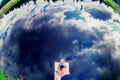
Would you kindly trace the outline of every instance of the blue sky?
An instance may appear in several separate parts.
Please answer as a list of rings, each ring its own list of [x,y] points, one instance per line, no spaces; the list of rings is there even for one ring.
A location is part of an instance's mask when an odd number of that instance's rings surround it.
[[[49,4],[44,2],[38,2],[42,5],[37,4],[35,7],[32,2],[31,5],[26,4],[28,5],[23,6],[19,9],[14,10],[14,11],[7,15],[5,15],[5,18],[0,21],[1,23],[0,31],[1,37],[1,46],[0,46],[2,49],[0,55],[0,68],[4,69],[10,77],[14,79],[19,76],[22,75],[28,80],[33,80],[37,79],[44,80],[48,80],[48,78],[52,80],[54,77],[54,66],[54,62],[59,61],[62,57],[70,63],[70,68],[71,74],[75,75],[78,79],[83,80],[92,80],[90,79],[97,80],[112,80],[116,79],[120,70],[117,68],[120,67],[119,61],[120,59],[119,51],[120,53],[120,44],[119,39],[120,41],[120,35],[119,37],[120,32],[113,29],[113,26],[118,26],[119,24],[120,18],[117,14],[113,12],[111,8],[106,6],[102,4],[100,6],[99,2],[88,2],[83,2],[84,6],[83,10],[79,13],[79,9],[80,7],[79,3],[76,3],[70,2],[63,6],[60,2],[53,4],[52,3],[44,9],[42,9],[46,7],[43,7]],[[7,34],[5,39],[3,41],[3,37],[2,34],[6,31]],[[76,19],[77,16],[83,17],[85,19]],[[68,14],[63,14],[66,12],[71,12]],[[72,18],[68,16],[72,14]],[[66,20],[66,16],[70,19]],[[75,10],[77,10],[73,16]],[[98,14],[102,12],[102,15]],[[96,10],[95,14],[93,11]],[[113,23],[116,25],[111,25]],[[33,11],[34,13],[30,12]],[[113,22],[116,21],[117,19],[117,22]],[[42,11],[45,10],[44,12]]]

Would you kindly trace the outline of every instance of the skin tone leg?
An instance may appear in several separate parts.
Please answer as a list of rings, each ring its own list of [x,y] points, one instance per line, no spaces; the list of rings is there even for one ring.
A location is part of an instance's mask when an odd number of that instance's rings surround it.
[[[65,75],[71,74],[70,73],[66,68],[63,68],[60,73],[61,78]]]

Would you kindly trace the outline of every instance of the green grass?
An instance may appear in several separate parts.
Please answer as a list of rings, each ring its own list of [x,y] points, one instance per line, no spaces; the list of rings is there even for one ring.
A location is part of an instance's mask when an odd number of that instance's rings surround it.
[[[120,76],[119,76],[117,80],[120,80]]]
[[[1,8],[8,2],[10,1],[8,0],[2,0],[0,4],[0,8]]]
[[[105,3],[114,9],[114,11],[118,13],[120,16],[120,7],[117,3],[112,0],[104,0],[103,2]]]
[[[22,1],[20,0],[11,0],[3,6],[0,10],[0,17],[1,17],[11,9],[12,7]]]
[[[8,80],[7,76],[4,71],[0,70],[0,80]]]

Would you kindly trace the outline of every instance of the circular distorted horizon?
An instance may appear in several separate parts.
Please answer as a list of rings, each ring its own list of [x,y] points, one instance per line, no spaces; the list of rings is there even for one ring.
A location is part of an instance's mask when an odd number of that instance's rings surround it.
[[[54,62],[64,59],[70,64],[70,73],[76,76],[80,80],[115,80],[119,77],[120,73],[120,54],[119,56],[120,48],[120,16],[114,12],[111,8],[101,4],[97,1],[92,2],[92,0],[79,2],[77,3],[70,0],[62,2],[59,1],[54,4],[53,2],[48,3],[43,1],[37,0],[36,5],[32,2],[28,4],[22,6],[18,9],[16,9],[8,14],[4,16],[4,18],[0,20],[0,41],[1,39],[0,46],[1,51],[0,54],[0,69],[4,69],[10,79],[14,80],[18,79],[22,77],[26,80],[54,80]],[[81,5],[84,7],[81,9]]]

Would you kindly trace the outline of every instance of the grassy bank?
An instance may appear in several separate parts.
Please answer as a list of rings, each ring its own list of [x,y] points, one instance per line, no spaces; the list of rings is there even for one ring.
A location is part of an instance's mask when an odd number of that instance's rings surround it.
[[[113,8],[115,12],[117,12],[120,16],[120,7],[117,3],[112,0],[104,0],[103,2]]]

